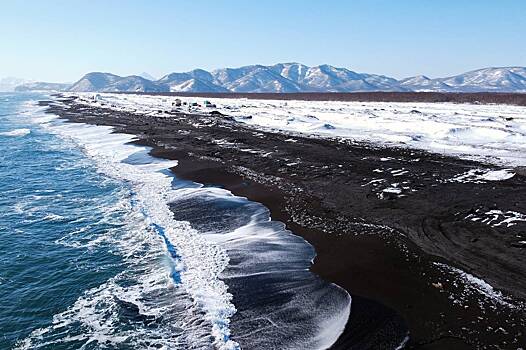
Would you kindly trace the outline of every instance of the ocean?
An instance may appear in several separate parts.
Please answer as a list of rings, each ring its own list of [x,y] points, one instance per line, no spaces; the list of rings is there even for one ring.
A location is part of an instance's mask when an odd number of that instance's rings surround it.
[[[45,95],[4,93],[0,97],[0,265],[0,349],[299,349],[324,349],[334,343],[345,327],[351,308],[351,298],[346,291],[317,277],[308,270],[316,254],[311,245],[286,229],[282,223],[271,220],[269,212],[264,206],[233,195],[224,189],[177,179],[169,169],[177,165],[177,161],[157,159],[149,155],[150,148],[134,144],[135,136],[113,133],[111,128],[65,122],[45,113],[37,104],[38,100],[51,98]]]

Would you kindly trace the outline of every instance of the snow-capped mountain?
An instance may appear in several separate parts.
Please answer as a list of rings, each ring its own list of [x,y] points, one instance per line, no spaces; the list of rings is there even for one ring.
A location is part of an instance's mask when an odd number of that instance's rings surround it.
[[[93,72],[87,74],[69,88],[69,91],[84,92],[91,92],[104,91],[107,87],[123,78],[122,77],[109,73]]]
[[[158,81],[169,86],[171,91],[218,92],[293,92],[302,90],[289,80],[273,72],[269,67],[257,65],[258,66],[248,66],[237,68],[230,68],[220,69],[209,72],[201,69],[197,69],[186,73],[171,73]]]
[[[239,92],[297,92],[302,90],[298,84],[272,70],[272,67],[257,65],[252,65],[239,68],[229,68],[216,70],[211,73],[214,78],[215,83],[225,87],[230,91]]]
[[[229,90],[219,85],[214,84],[213,79],[210,73],[204,70],[197,69],[186,73],[172,73],[165,76],[158,80],[157,83],[161,84],[168,87],[168,91],[177,92],[228,92]]]
[[[185,73],[172,73],[162,78],[158,81],[169,86],[171,91],[198,91],[188,89],[189,84],[185,82],[193,79],[193,88],[206,86],[210,92],[228,91],[237,92],[303,92],[307,91],[316,92],[381,91],[406,91],[406,88],[399,86],[398,81],[395,79],[379,75],[357,73],[344,68],[339,68],[328,65],[322,65],[314,67],[310,67],[297,63],[287,63],[270,66],[253,65],[236,68],[228,68],[220,69],[209,72],[202,70],[195,70]]]
[[[339,68],[328,65],[322,65],[313,67],[309,67],[298,63],[286,63],[284,64],[278,64],[271,67],[274,71],[294,82],[300,86],[300,91],[323,91],[336,92],[359,91],[406,91],[407,89],[401,87],[396,79],[380,75],[357,73],[344,68]]]
[[[167,91],[167,87],[139,76],[132,76],[122,77],[109,73],[93,72],[87,74],[69,88],[68,91],[85,92],[160,92]]]
[[[424,75],[420,75],[414,77],[403,79],[399,81],[400,85],[403,87],[413,91],[433,91],[444,92],[451,91],[452,87],[444,83],[438,79],[431,79]]]
[[[485,68],[449,77],[432,79],[422,75],[399,80],[381,75],[354,72],[348,69],[325,65],[311,67],[298,63],[282,63],[270,66],[253,65],[236,68],[224,68],[211,71],[196,69],[188,72],[168,74],[158,80],[153,81],[140,76],[131,76],[123,77],[108,73],[95,72],[87,74],[67,89],[71,91],[100,92],[243,92],[249,93],[274,92],[284,93],[299,92],[359,92],[382,91],[427,91],[450,92],[526,92],[526,67]],[[23,90],[44,90],[47,84],[50,89],[53,87],[50,83],[24,84]],[[64,90],[66,86],[60,85],[53,86],[56,90]]]
[[[424,76],[420,76],[404,79],[400,81],[400,85],[414,91],[433,91],[456,92],[526,92],[526,67],[500,67],[498,68],[486,68],[472,71],[454,76],[444,78],[430,79]]]
[[[459,75],[447,78],[441,79],[443,83],[453,87],[457,90],[465,92],[470,91],[493,91],[526,92],[526,68],[522,67],[504,67],[502,68],[486,68],[472,71]]]
[[[161,84],[156,83],[139,76],[127,76],[117,80],[105,87],[102,91],[107,92],[162,92],[167,90],[167,88]]]

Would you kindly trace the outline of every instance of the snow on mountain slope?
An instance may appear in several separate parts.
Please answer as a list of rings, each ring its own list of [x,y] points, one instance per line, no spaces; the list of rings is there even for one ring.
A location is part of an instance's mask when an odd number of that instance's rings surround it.
[[[229,90],[219,85],[214,84],[213,77],[208,71],[197,69],[186,73],[172,73],[165,76],[158,80],[156,83],[165,85],[169,87],[169,91],[178,92],[176,91],[185,92],[228,92]]]
[[[302,91],[302,89],[299,85],[277,73],[267,66],[256,65],[254,66],[248,66],[235,69],[222,69],[211,72],[215,79],[215,82],[222,85],[230,91],[239,92],[295,92]]]
[[[301,86],[301,91],[336,92],[371,91],[405,91],[406,89],[399,86],[398,81],[395,79],[379,75],[357,73],[344,68],[339,68],[328,65],[322,65],[313,67],[309,67],[298,63],[287,63],[271,66],[272,70]]]
[[[161,84],[156,84],[156,83],[139,76],[129,76],[117,80],[111,83],[104,88],[99,91],[106,92],[163,92],[168,90],[168,87]]]
[[[151,81],[139,76],[134,76],[122,77],[109,73],[93,72],[87,74],[69,88],[69,91],[84,92],[155,92],[168,91],[168,87]]]
[[[313,67],[308,69],[302,83],[316,89],[331,91],[341,91],[343,86],[347,86],[351,85],[354,89],[358,88],[360,90],[371,90],[375,88],[363,80],[361,75],[345,69],[337,69],[331,66],[324,65]]]
[[[522,67],[503,67],[501,68],[486,68],[472,71],[452,77],[441,79],[441,81],[461,91],[473,91],[526,92],[526,68]]]
[[[194,78],[184,81],[177,84],[174,83],[170,85],[170,91],[175,92],[227,92],[230,91],[220,86],[214,85],[213,83]]]
[[[494,68],[486,68],[472,71],[454,76],[444,78],[430,79],[424,76],[413,77],[401,80],[399,84],[414,91],[438,91],[461,92],[526,92],[526,68],[522,67],[498,67]]]
[[[107,91],[134,91],[157,92],[161,91],[210,92],[277,92],[281,93],[298,92],[351,92],[384,91],[427,91],[450,92],[526,92],[526,67],[485,68],[446,78],[431,79],[423,75],[399,80],[387,76],[354,72],[348,69],[325,65],[311,67],[298,63],[281,63],[270,66],[258,65],[218,69],[211,72],[201,69],[196,69],[188,72],[168,74],[155,82],[138,76],[121,77],[108,73],[93,72],[86,75],[71,87],[70,91],[102,92]]]
[[[87,74],[69,88],[69,91],[84,92],[93,92],[102,91],[107,88],[111,84],[116,82],[122,78],[122,77],[109,73],[93,72]]]
[[[301,84],[304,80],[308,70],[311,68],[299,63],[280,63],[270,67],[274,72],[294,82]]]
[[[447,92],[455,90],[450,86],[443,82],[438,79],[431,79],[423,75],[412,77],[400,80],[399,82],[401,86],[410,90],[415,91],[430,91]]]
[[[302,81],[303,84],[318,91],[332,91],[336,92],[357,91],[370,91],[391,90],[398,90],[396,80],[391,78],[387,84],[380,76],[365,74],[360,74],[344,68],[338,68],[328,65],[319,65],[321,66],[312,67],[308,69]]]

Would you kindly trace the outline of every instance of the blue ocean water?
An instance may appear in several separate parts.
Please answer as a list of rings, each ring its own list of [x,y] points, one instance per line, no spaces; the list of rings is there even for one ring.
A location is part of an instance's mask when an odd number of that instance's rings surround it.
[[[319,279],[308,270],[315,253],[309,244],[286,229],[283,224],[271,220],[267,209],[262,205],[234,196],[226,190],[178,180],[167,169],[176,163],[150,158],[147,148],[129,144],[133,136],[113,133],[110,128],[64,122],[46,114],[36,106],[36,101],[50,97],[37,94],[0,94],[0,349],[270,349],[322,349],[334,342],[346,323],[350,308],[350,298],[346,291]]]
[[[185,341],[180,323],[190,302],[173,288],[167,276],[171,274],[170,260],[166,253],[166,246],[141,214],[133,210],[132,189],[124,183],[101,174],[94,163],[88,159],[77,145],[42,128],[34,119],[44,116],[35,114],[35,107],[27,105],[44,96],[27,94],[1,94],[0,99],[0,252],[0,349],[23,348],[60,349],[109,347],[130,348],[178,344],[183,348]],[[171,313],[157,312],[159,308],[172,308]],[[209,337],[204,330],[201,337],[210,343]],[[154,306],[143,306],[150,301]],[[139,306],[149,311],[138,310]]]
[[[33,329],[47,325],[53,316],[62,311],[64,305],[72,304],[85,290],[99,285],[123,269],[123,261],[106,243],[89,247],[92,236],[101,237],[111,231],[117,231],[123,226],[119,219],[123,214],[116,206],[116,193],[122,190],[117,183],[100,177],[85,161],[79,149],[65,145],[56,137],[39,129],[23,115],[26,102],[37,97],[32,95],[16,95],[2,94],[0,98],[0,214],[0,300],[0,348],[8,349],[30,334]],[[104,208],[115,208],[110,213]]]

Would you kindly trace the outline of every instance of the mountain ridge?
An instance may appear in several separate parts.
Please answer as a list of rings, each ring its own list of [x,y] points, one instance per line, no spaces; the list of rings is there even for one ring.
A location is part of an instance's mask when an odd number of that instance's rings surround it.
[[[295,62],[288,62],[268,66],[256,64],[235,68],[222,68],[209,71],[197,69],[186,72],[175,72],[165,75],[157,80],[149,80],[140,75],[120,76],[111,73],[91,72],[69,86],[62,84],[55,84],[62,91],[87,92],[208,92],[269,93],[314,92],[371,92],[375,91],[398,92],[514,92],[526,93],[526,67],[515,66],[507,67],[488,67],[442,78],[431,78],[421,75],[398,80],[384,75],[355,72],[351,70],[326,64],[311,67]],[[31,91],[31,84],[24,84],[16,90]],[[36,87],[54,86],[50,83],[31,83]]]

